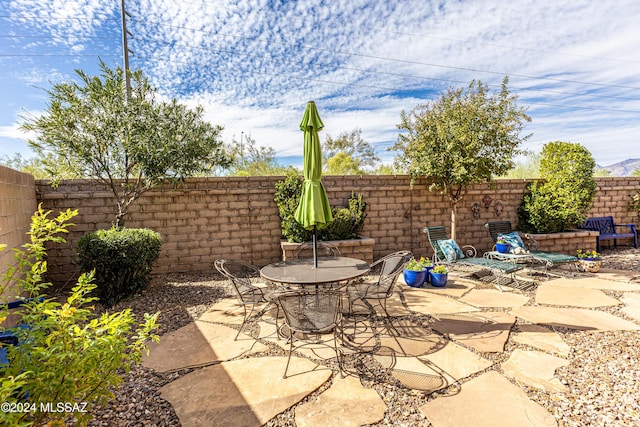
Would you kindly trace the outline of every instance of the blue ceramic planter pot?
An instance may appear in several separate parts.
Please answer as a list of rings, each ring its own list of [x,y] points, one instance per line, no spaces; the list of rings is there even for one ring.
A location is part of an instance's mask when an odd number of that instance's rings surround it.
[[[437,287],[443,287],[447,284],[448,274],[441,274],[430,272],[430,282],[432,286]]]
[[[425,283],[430,283],[431,274],[430,273],[431,271],[434,267],[434,265],[429,266],[425,267],[426,271],[426,272],[425,278],[426,277]]]
[[[507,244],[496,243],[496,250],[501,253],[508,253],[510,250],[510,246],[511,245]]]
[[[421,287],[425,283],[427,274],[426,270],[417,271],[411,270],[403,270],[403,276],[405,281],[408,286],[413,287]]]

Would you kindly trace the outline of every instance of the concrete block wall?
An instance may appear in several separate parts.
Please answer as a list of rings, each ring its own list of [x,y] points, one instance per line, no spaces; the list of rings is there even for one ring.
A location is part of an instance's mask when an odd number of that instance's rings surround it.
[[[280,224],[277,207],[274,201],[275,183],[283,177],[223,177],[189,179],[178,188],[167,185],[148,192],[132,205],[126,223],[127,227],[147,227],[157,231],[163,236],[163,249],[154,269],[155,273],[199,271],[212,271],[214,259],[223,257],[237,259],[258,265],[264,265],[281,259]],[[344,206],[352,192],[362,193],[368,208],[363,234],[375,240],[373,255],[374,259],[395,251],[408,249],[417,255],[432,256],[426,237],[420,230],[427,225],[444,225],[450,235],[450,208],[446,196],[428,189],[428,180],[418,180],[412,188],[408,176],[325,176],[323,180],[332,207]],[[115,202],[107,187],[82,180],[63,181],[56,190],[43,181],[36,182],[38,197],[46,209],[57,211],[70,207],[79,209],[79,215],[64,247],[53,247],[49,253],[50,276],[56,281],[67,281],[76,274],[75,250],[79,237],[86,232],[109,227],[115,216]],[[490,249],[493,243],[484,225],[487,221],[508,220],[517,226],[517,212],[527,185],[526,180],[498,180],[492,186],[481,184],[471,187],[457,208],[457,239],[461,245],[473,244],[480,253]],[[629,197],[640,187],[640,178],[598,178],[598,193],[591,216],[613,215],[618,222],[634,222],[635,214],[627,210]]]
[[[601,216],[613,216],[617,223],[633,223],[638,221],[638,212],[631,211],[628,209],[631,198],[634,194],[640,190],[640,177],[622,177],[608,178],[597,178],[597,194],[594,202],[594,206],[590,212],[590,216],[598,217]]]
[[[36,190],[35,181],[32,175],[16,171],[0,165],[0,243],[8,245],[4,252],[0,252],[0,275],[4,274],[8,265],[14,265],[14,261],[12,248],[16,248],[26,243],[28,238],[26,234],[30,227],[31,217],[37,208]],[[6,294],[12,294],[9,290]]]
[[[190,179],[178,188],[166,185],[143,194],[132,206],[126,219],[126,226],[133,228],[143,227],[153,229],[161,234],[163,241],[162,251],[154,269],[155,273],[201,271],[212,271],[215,259],[225,257],[263,266],[280,258],[280,226],[277,208],[273,199],[275,178],[242,177],[238,178],[198,178]],[[75,260],[78,239],[85,233],[110,227],[115,219],[115,199],[106,186],[84,181],[62,181],[57,188],[52,188],[45,182],[38,182],[38,195],[48,209],[59,210],[78,207],[79,216],[74,219],[75,226],[69,234],[67,245],[52,248],[49,253],[49,274],[58,281],[67,281],[76,273]]]

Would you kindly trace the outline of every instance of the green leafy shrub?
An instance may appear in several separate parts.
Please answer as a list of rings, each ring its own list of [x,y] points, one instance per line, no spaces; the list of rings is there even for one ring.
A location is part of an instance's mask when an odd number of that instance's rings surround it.
[[[432,265],[431,261],[427,258],[423,257],[420,257],[417,261],[413,256],[404,268],[405,270],[416,271],[422,271],[426,269],[426,267],[430,267]]]
[[[81,272],[89,272],[95,270],[95,282],[97,286],[97,294],[101,302],[107,306],[111,306],[119,301],[140,291],[145,287],[153,264],[159,255],[162,243],[160,235],[156,232],[146,229],[114,228],[106,230],[101,230],[83,235],[78,242],[78,256]]]
[[[78,213],[70,210],[61,213],[54,219],[48,219],[49,212],[44,212],[40,206],[32,218],[29,242],[15,252],[16,265],[9,266],[2,278],[2,292],[29,296],[34,298],[15,313],[19,322],[30,327],[15,329],[20,345],[6,347],[9,364],[0,366],[0,401],[30,409],[26,411],[0,411],[0,425],[22,426],[31,425],[85,425],[91,417],[90,409],[95,405],[104,405],[113,395],[113,390],[123,381],[121,376],[141,361],[142,352],[147,350],[146,342],[150,339],[158,341],[155,331],[157,315],[144,315],[144,319],[139,325],[129,310],[97,316],[90,305],[97,299],[88,295],[96,288],[91,282],[92,274],[82,274],[64,302],[59,302],[43,293],[52,285],[42,280],[47,271],[45,242],[65,243],[60,234],[68,232],[69,220]],[[0,331],[7,316],[6,307],[0,311]]]
[[[551,233],[565,231],[575,227],[583,223],[593,203],[596,192],[596,183],[594,177],[595,161],[589,151],[580,144],[567,142],[555,141],[545,145],[542,151],[540,170],[541,182],[534,182],[529,185],[529,193],[524,196],[523,202],[519,210],[520,226],[521,231],[539,233]]]
[[[283,237],[290,242],[304,242],[312,239],[312,230],[308,230],[295,220],[295,212],[298,206],[302,189],[303,180],[295,174],[290,174],[283,180],[276,183],[275,201],[278,206]],[[349,199],[347,207],[339,208],[333,208],[332,212],[334,220],[325,228],[318,231],[318,237],[322,240],[341,240],[354,239],[362,231],[366,217],[366,205],[361,194],[356,195],[354,191]]]
[[[332,209],[333,221],[329,226],[324,229],[320,230],[319,235],[322,240],[342,240],[358,238],[358,235],[364,226],[364,221],[366,217],[366,204],[363,200],[361,194],[357,195],[353,192],[348,201],[348,208],[336,208]]]
[[[312,236],[312,231],[306,229],[299,223],[295,219],[294,214],[299,202],[302,190],[303,182],[296,174],[288,174],[286,179],[277,182],[275,185],[276,190],[274,199],[278,207],[281,223],[282,235],[290,242],[302,242],[311,240]]]

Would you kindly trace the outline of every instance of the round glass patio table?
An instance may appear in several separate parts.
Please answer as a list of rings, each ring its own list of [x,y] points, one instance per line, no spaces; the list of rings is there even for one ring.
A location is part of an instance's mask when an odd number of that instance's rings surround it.
[[[309,258],[283,261],[267,265],[261,269],[260,273],[263,278],[269,281],[284,284],[311,285],[332,284],[350,280],[365,274],[370,270],[370,266],[365,262],[359,259],[344,257],[320,257],[318,260],[318,267],[314,269],[314,264],[313,259]]]

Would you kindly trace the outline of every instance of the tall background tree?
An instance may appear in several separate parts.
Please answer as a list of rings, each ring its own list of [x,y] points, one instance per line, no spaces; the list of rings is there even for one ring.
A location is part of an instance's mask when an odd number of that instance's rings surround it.
[[[29,174],[33,175],[35,179],[46,179],[52,176],[54,173],[48,170],[48,168],[44,163],[42,159],[38,157],[24,158],[20,153],[16,153],[12,156],[5,155],[0,156],[0,164]],[[49,156],[50,158],[48,163],[56,164],[57,162],[53,161],[51,153]],[[64,178],[64,174],[60,174],[62,179]]]
[[[499,178],[512,179],[528,179],[539,178],[540,174],[540,164],[541,154],[536,152],[528,151],[520,159],[515,161],[515,166],[504,175]]]
[[[109,186],[115,196],[117,208],[114,225],[121,226],[130,205],[144,192],[166,181],[177,183],[186,177],[211,169],[217,165],[228,166],[229,160],[219,136],[222,129],[203,120],[203,108],[190,109],[174,100],[162,101],[157,98],[156,91],[139,70],[130,73],[131,89],[129,97],[125,87],[123,70],[119,68],[112,69],[100,61],[101,75],[92,77],[77,69],[79,81],[57,84],[48,92],[50,99],[47,109],[41,116],[25,118],[22,129],[35,133],[36,138],[28,142],[54,175],[50,178],[57,178],[56,174],[93,179]]]
[[[328,134],[322,146],[323,161],[325,168],[325,174],[330,175],[353,175],[364,174],[376,167],[380,159],[376,156],[374,148],[367,141],[362,138],[362,130],[358,128],[350,132],[342,132],[335,140]]]
[[[263,176],[286,175],[288,171],[292,170],[292,167],[286,167],[281,165],[277,162],[275,150],[271,147],[261,146],[257,146],[256,140],[249,135],[242,134],[239,142],[233,137],[229,151],[232,158],[232,162],[228,169],[229,175],[242,176]]]
[[[492,177],[505,174],[514,166],[513,156],[523,153],[519,148],[520,144],[530,136],[521,136],[524,123],[531,121],[525,109],[517,105],[517,96],[510,93],[507,87],[509,77],[505,77],[498,93],[489,92],[488,87],[480,82],[472,81],[467,88],[450,89],[434,101],[415,107],[410,113],[402,112],[398,141],[393,147],[401,153],[396,159],[396,166],[412,175],[412,185],[418,177],[426,177],[433,180],[429,190],[438,189],[448,196],[451,210],[451,237],[456,239],[456,221],[457,205],[463,198],[469,186],[490,181]]]

